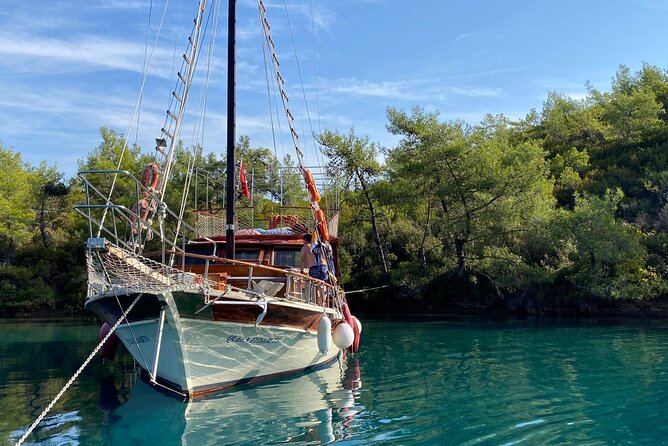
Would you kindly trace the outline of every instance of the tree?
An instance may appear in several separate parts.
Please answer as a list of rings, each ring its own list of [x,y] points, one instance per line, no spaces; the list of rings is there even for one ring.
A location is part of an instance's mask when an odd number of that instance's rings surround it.
[[[378,216],[373,195],[372,187],[380,172],[380,165],[376,159],[378,149],[375,143],[370,143],[368,137],[357,137],[352,128],[346,136],[337,132],[326,131],[320,137],[324,154],[329,158],[328,169],[336,172],[341,176],[348,179],[344,182],[348,187],[359,188],[365,200],[372,228],[373,237],[379,263],[385,280],[389,279],[389,271],[385,251],[381,239],[378,223]]]
[[[71,203],[68,199],[70,188],[63,181],[63,174],[54,167],[42,162],[37,168],[32,170],[32,195],[35,199],[34,204],[41,243],[46,248],[54,241],[58,243],[64,243],[68,237],[68,231],[70,227]]]
[[[666,291],[666,280],[661,278],[647,264],[647,253],[642,244],[642,234],[631,226],[616,219],[615,214],[623,195],[620,190],[607,192],[603,197],[591,196],[577,196],[575,209],[566,219],[570,239],[574,248],[569,256],[572,264],[568,269],[567,276],[574,286],[586,294],[604,298],[633,299],[647,299]]]
[[[2,218],[0,225],[0,258],[6,258],[27,244],[32,238],[35,221],[35,211],[32,205],[34,201],[30,170],[28,165],[23,162],[20,154],[9,149],[5,149],[0,146],[0,214]]]
[[[422,196],[421,202],[433,198],[438,206],[438,213],[432,214],[434,235],[441,241],[444,255],[454,258],[456,271],[461,277],[473,269],[484,268],[489,259],[516,264],[517,258],[506,255],[508,251],[514,252],[521,241],[520,235],[542,220],[553,206],[552,191],[553,185],[548,176],[548,168],[542,150],[535,141],[518,142],[509,121],[502,117],[487,117],[480,126],[469,127],[460,122],[439,122],[436,114],[425,113],[422,109],[414,108],[411,115],[392,109],[388,112],[390,123],[388,127],[392,133],[403,136],[398,146],[387,153],[391,180],[399,179],[413,188],[404,188],[414,204]]]

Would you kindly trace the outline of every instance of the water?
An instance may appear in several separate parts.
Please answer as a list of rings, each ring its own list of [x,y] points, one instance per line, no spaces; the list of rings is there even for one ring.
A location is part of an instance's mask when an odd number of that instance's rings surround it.
[[[576,444],[668,444],[668,326],[631,324],[623,325],[589,323],[484,322],[461,320],[421,323],[367,322],[364,326],[362,351],[344,367],[334,367],[320,372],[223,393],[214,397],[183,403],[134,379],[132,360],[123,354],[110,369],[94,360],[29,441],[44,445],[122,445],[315,444],[334,443],[344,445],[372,444],[525,445]],[[29,322],[0,320],[0,445],[14,443],[59,390],[96,344],[98,325],[80,322]]]

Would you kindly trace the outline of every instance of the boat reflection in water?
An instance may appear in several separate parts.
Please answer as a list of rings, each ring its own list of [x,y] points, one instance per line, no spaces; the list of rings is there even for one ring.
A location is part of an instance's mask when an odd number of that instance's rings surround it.
[[[183,402],[168,393],[159,392],[142,380],[136,380],[128,402],[114,408],[116,399],[113,391],[101,389],[100,396],[112,396],[111,401],[100,401],[100,407],[105,412],[107,444],[117,445],[138,444],[186,445],[247,444],[252,445],[285,442],[308,444],[323,444],[347,437],[347,430],[360,408],[356,403],[361,383],[358,362],[352,358],[347,366],[339,364],[317,371],[260,385],[242,387],[213,396]]]

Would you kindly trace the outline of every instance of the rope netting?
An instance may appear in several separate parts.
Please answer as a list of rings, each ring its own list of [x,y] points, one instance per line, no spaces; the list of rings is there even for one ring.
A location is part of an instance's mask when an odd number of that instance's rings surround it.
[[[114,246],[109,246],[108,252],[87,252],[87,260],[89,288],[88,292],[89,296],[110,291],[119,291],[123,293],[145,293],[156,294],[171,291],[182,291],[196,289],[204,291],[214,285],[212,281],[204,279],[202,275],[182,271]]]

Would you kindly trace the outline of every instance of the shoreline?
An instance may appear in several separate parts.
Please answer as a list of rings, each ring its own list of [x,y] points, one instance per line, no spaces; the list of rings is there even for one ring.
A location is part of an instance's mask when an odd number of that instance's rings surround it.
[[[398,311],[368,311],[370,307],[378,306],[369,301],[350,302],[352,312],[362,318],[385,320],[464,318],[506,319],[577,320],[664,320],[668,320],[668,295],[648,301],[601,301],[594,304],[576,303],[559,306],[544,306],[535,299],[525,297],[520,301],[510,298],[497,300],[486,306],[454,301],[435,304],[422,301],[411,301],[412,312],[399,312],[399,308],[405,308],[407,302],[403,299],[394,299],[386,301],[386,308],[396,308]],[[95,322],[100,320],[95,315],[85,310],[82,305],[82,310],[45,308],[29,312],[13,312],[0,310],[0,319],[19,321],[23,320],[40,321],[76,320]]]

